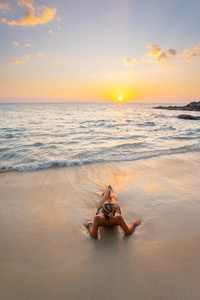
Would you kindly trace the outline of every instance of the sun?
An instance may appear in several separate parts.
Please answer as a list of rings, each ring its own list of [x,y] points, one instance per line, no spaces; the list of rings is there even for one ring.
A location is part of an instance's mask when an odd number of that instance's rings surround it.
[[[123,97],[121,95],[118,99],[119,101],[123,101]]]

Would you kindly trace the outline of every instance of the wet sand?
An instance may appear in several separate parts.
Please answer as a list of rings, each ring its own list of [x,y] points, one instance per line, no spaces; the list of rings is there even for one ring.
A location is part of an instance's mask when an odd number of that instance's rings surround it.
[[[0,299],[108,299],[173,299],[200,299],[199,277],[200,273],[200,220],[199,216],[200,206],[200,189],[199,185],[200,171],[200,158],[199,153],[187,153],[124,163],[94,164],[82,166],[57,168],[32,172],[10,172],[0,174]],[[142,224],[132,236],[125,237],[119,228],[112,228],[109,233],[104,227],[99,230],[99,238],[95,240],[91,239],[83,224],[85,220],[92,220],[102,191],[108,184],[112,185],[116,196],[121,206],[124,218],[129,225],[133,219],[142,218]]]

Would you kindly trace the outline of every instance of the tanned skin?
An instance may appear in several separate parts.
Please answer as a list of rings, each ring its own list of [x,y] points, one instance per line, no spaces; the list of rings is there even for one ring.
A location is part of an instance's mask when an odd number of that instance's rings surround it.
[[[120,214],[116,212],[114,216],[110,221],[110,227],[119,226],[121,227],[125,234],[126,235],[130,235],[134,232],[136,227],[141,224],[141,220],[133,220],[130,226],[128,227],[121,214]],[[107,227],[108,225],[108,221],[105,217],[103,213],[98,213],[94,218],[93,223],[89,222],[86,222],[85,225],[88,229],[91,237],[95,239],[98,235],[98,229],[100,226]],[[102,197],[97,206],[97,212],[99,208],[103,206],[104,202],[110,201],[115,203],[115,205],[119,212],[121,212],[120,206],[113,196],[112,190],[112,186],[108,186],[107,190],[103,193]]]

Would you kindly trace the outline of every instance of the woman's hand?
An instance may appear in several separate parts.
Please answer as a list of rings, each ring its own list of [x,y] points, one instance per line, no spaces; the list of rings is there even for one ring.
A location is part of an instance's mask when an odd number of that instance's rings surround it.
[[[130,235],[134,232],[136,227],[141,224],[141,220],[132,221],[131,225],[128,227],[124,220],[122,216],[121,216],[119,225],[120,225],[123,230],[125,234],[126,235]]]
[[[86,228],[90,228],[88,227],[92,226],[92,222],[88,222],[88,221],[84,223],[84,225]]]
[[[98,229],[99,225],[98,222],[99,218],[100,217],[96,216],[95,215],[93,223],[91,222],[85,222],[84,226],[87,228],[88,228],[90,235],[93,238],[97,238],[98,234]]]

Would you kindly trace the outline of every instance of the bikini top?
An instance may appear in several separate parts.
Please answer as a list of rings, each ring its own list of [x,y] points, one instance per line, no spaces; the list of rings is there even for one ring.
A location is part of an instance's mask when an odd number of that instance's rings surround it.
[[[96,214],[96,215],[100,213],[102,213],[102,205],[98,210]],[[115,211],[120,214],[121,214],[121,210],[120,212],[116,206],[115,207]],[[108,219],[108,233],[109,231],[110,223],[110,219]]]

